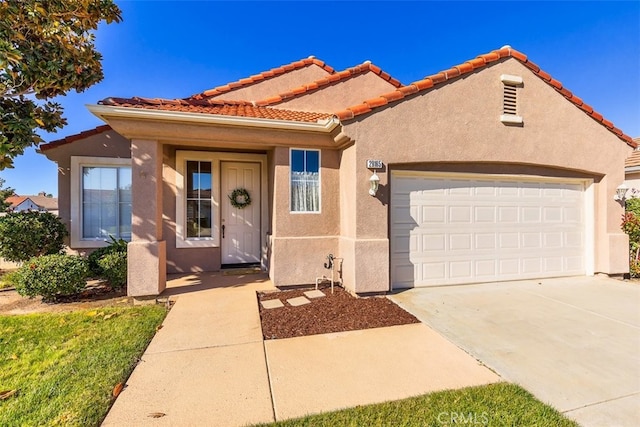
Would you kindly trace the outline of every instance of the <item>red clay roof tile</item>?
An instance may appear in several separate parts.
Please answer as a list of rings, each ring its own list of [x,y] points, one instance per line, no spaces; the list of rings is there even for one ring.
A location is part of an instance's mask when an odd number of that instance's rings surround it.
[[[39,145],[39,150],[44,151],[51,149],[82,139],[108,131],[113,129],[108,125],[100,125],[93,129],[81,132],[77,134],[67,136],[61,139],[55,140],[48,143],[44,143]]]
[[[349,79],[363,74],[369,72],[373,73],[397,88],[402,87],[401,83],[383,71],[378,67],[368,62],[366,62],[357,66],[349,68],[326,77],[294,89],[263,100],[257,101],[255,105],[262,106],[273,105],[293,97],[298,96],[318,90],[335,83]]]
[[[283,120],[314,123],[318,121],[331,118],[333,114],[288,110],[255,106],[251,102],[241,101],[228,101],[209,99],[202,100],[188,99],[151,99],[136,97],[132,98],[106,98],[98,103],[103,105],[145,109],[184,112],[241,117],[251,117],[278,120]]]
[[[445,74],[445,78],[447,79],[455,77],[460,75],[460,70],[454,67],[448,69],[443,72]]]
[[[457,68],[459,70],[460,74],[464,74],[472,71],[473,70],[473,66],[470,64],[465,62],[465,63],[455,66],[455,68]]]
[[[480,56],[453,67],[462,75],[469,73],[501,58],[512,57],[525,65],[535,74],[546,82],[558,92],[595,120],[603,125],[632,147],[637,147],[638,141],[634,140],[615,127],[600,114],[594,111],[592,107],[584,103],[581,98],[574,95],[559,82],[543,71],[534,63],[529,60],[527,56],[508,46],[502,48]],[[376,97],[375,108],[379,108],[389,103],[399,101],[408,96],[419,91],[427,90],[457,76],[445,74],[451,70],[447,70],[440,73],[434,74],[407,86],[401,87],[395,91],[379,96],[387,100],[386,104],[380,105],[381,101]],[[371,100],[366,100],[361,104],[349,107],[335,114],[341,120],[349,120],[360,114],[369,113],[368,109],[360,107],[370,105]]]

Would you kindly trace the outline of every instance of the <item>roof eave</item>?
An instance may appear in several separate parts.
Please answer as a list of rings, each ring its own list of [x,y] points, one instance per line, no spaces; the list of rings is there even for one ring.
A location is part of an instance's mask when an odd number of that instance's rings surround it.
[[[108,118],[125,118],[141,120],[172,121],[187,124],[206,124],[216,126],[222,126],[243,127],[301,131],[306,132],[330,133],[341,123],[335,116],[314,123],[250,117],[244,117],[196,113],[146,109],[127,107],[90,104],[86,106],[90,112],[108,124]]]

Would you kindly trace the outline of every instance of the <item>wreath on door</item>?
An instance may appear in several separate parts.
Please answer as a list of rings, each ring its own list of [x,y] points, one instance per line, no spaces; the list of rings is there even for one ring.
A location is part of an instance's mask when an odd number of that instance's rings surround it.
[[[238,209],[242,209],[251,204],[251,198],[247,190],[244,188],[237,188],[228,196],[231,202],[232,206]]]

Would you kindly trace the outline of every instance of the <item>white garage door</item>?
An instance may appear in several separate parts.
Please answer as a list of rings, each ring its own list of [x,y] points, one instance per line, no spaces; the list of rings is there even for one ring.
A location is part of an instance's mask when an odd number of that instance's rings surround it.
[[[393,288],[397,288],[553,277],[585,274],[587,237],[585,233],[585,182],[552,180],[532,177],[504,178],[496,176],[476,175],[433,174],[422,172],[392,171],[391,178],[392,192],[390,216],[391,276]]]

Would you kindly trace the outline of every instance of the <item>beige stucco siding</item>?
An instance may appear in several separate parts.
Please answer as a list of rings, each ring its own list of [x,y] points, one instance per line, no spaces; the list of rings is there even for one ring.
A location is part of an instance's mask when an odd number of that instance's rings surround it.
[[[112,158],[131,158],[131,153],[130,142],[115,131],[105,131],[105,132],[95,135],[50,149],[43,152],[50,160],[56,162],[58,169],[58,196],[59,216],[65,224],[70,230],[71,206],[71,156],[99,157]],[[70,240],[68,237],[65,243],[70,245]]]
[[[366,100],[394,90],[397,88],[372,72],[368,72],[352,78],[324,87],[320,90],[312,91],[302,96],[295,97],[280,103],[273,105],[274,107],[294,110],[332,113],[343,109],[348,106],[358,104]]]
[[[217,95],[212,97],[213,99],[258,101],[292,89],[313,81],[326,77],[330,73],[316,64],[312,65],[285,73],[275,77],[266,79],[257,83],[244,87]]]
[[[461,163],[461,168],[471,172],[477,163],[522,165],[508,170],[516,175],[531,172],[528,166],[532,165],[561,170],[571,170],[573,175],[588,176],[594,180],[595,215],[595,271],[613,274],[625,272],[625,235],[621,233],[618,222],[623,209],[613,199],[614,190],[624,179],[624,160],[632,149],[571,103],[514,59],[509,59],[399,103],[346,124],[345,132],[356,140],[356,188],[358,200],[355,216],[357,239],[387,238],[388,232],[387,218],[389,173],[380,173],[381,191],[376,199],[367,195],[369,171],[365,167],[366,159],[380,159],[389,167],[408,164]],[[501,123],[502,89],[501,74],[519,75],[525,80],[518,92],[518,114],[524,118],[524,126],[509,126]],[[558,172],[558,176],[565,176],[567,172]],[[500,167],[495,165],[495,172],[500,172]]]
[[[270,266],[270,275],[273,280],[281,285],[292,285],[313,283],[315,278],[330,273],[323,268],[326,256],[331,253],[337,256],[339,251],[340,215],[340,151],[323,148],[320,153],[321,159],[320,177],[321,181],[321,210],[316,213],[301,213],[291,212],[290,203],[290,149],[286,147],[276,147],[273,153],[273,185],[274,213],[272,219],[272,230]]]

